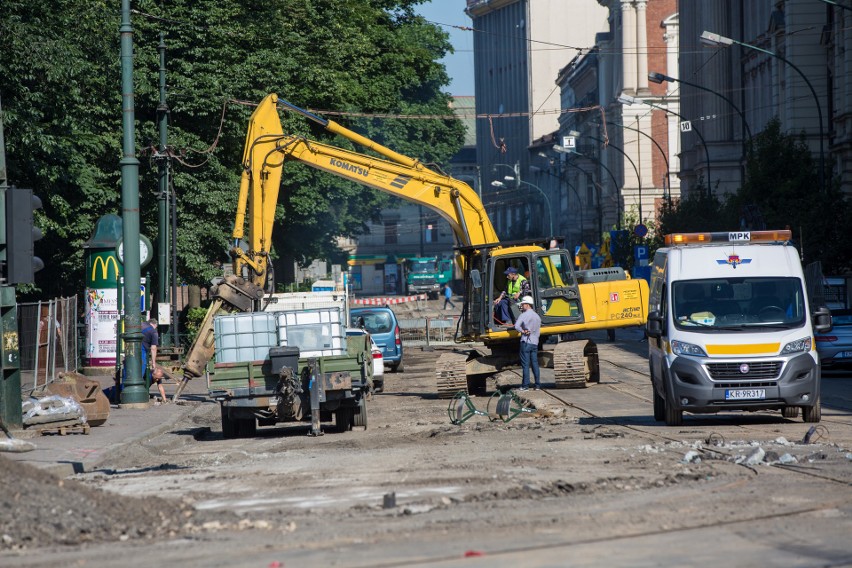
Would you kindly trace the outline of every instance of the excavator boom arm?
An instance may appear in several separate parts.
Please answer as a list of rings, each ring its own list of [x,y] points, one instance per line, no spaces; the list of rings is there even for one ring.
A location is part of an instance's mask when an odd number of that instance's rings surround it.
[[[372,141],[332,121],[325,120],[282,101],[283,106],[293,109],[320,123],[329,131],[340,135],[381,155],[384,159],[309,140],[302,137],[283,134],[277,110],[279,102],[276,95],[270,94],[262,101],[251,117],[243,159],[243,170],[233,236],[236,241],[243,238],[247,212],[249,219],[248,253],[235,249],[235,272],[240,275],[242,265],[250,265],[257,285],[262,285],[271,241],[271,231],[285,161],[294,160],[345,179],[380,190],[424,206],[436,212],[449,223],[459,243],[465,246],[498,242],[498,238],[479,197],[467,184],[426,167],[417,160],[398,153]]]

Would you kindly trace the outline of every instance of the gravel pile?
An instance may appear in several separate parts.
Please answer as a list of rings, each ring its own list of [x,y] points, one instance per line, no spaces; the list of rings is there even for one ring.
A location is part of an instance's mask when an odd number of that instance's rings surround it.
[[[37,468],[7,459],[0,455],[0,477],[3,487],[0,493],[0,508],[4,513],[0,518],[0,550],[19,550],[53,546],[171,537],[196,533],[213,519],[222,520],[222,513],[213,516],[200,513],[185,503],[152,497],[144,499],[120,496],[90,488],[72,480],[64,480]]]

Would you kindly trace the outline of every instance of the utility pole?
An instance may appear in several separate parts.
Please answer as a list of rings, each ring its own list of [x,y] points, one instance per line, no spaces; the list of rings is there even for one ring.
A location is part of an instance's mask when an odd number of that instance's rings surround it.
[[[160,322],[160,326],[165,327],[164,323],[171,326],[175,318],[169,301],[170,285],[169,275],[170,261],[169,257],[171,237],[170,233],[169,190],[169,180],[170,160],[167,147],[168,139],[168,126],[169,110],[166,100],[166,78],[165,55],[166,47],[163,34],[161,31],[159,46],[159,79],[160,95],[157,115],[159,130],[159,146],[156,156],[158,163],[159,184],[158,203],[158,238],[157,242],[158,264],[158,281],[157,292],[158,308],[164,305],[168,306],[170,321],[166,322]],[[168,333],[160,333],[166,347],[170,342]]]
[[[148,390],[143,379],[141,364],[141,279],[139,197],[138,183],[139,175],[139,164],[135,149],[135,119],[133,77],[133,32],[130,20],[130,0],[122,0],[120,33],[121,49],[121,83],[122,105],[123,155],[121,160],[123,237],[124,301],[124,331],[123,336],[126,346],[125,366],[126,374],[125,383],[121,395],[121,406],[135,408],[147,408],[149,404]]]

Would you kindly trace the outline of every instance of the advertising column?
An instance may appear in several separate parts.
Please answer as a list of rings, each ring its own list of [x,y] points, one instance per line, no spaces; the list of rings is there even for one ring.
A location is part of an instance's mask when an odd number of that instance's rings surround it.
[[[120,273],[120,266],[117,260],[114,249],[89,253],[87,260],[86,293],[86,367],[115,367],[116,358],[117,324],[119,320],[117,284]]]
[[[97,222],[94,236],[84,245],[86,249],[85,298],[85,319],[86,329],[84,367],[107,367],[114,368],[116,363],[117,327],[119,321],[118,298],[118,279],[123,276],[121,265],[116,256],[116,246],[120,239],[122,230],[122,219],[115,215],[106,215]]]

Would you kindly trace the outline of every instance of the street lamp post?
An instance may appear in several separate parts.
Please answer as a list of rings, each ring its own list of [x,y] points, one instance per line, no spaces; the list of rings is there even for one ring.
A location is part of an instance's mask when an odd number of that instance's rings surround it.
[[[823,122],[822,111],[820,101],[813,86],[805,74],[794,64],[784,57],[772,51],[747,43],[728,38],[719,34],[704,30],[700,37],[701,42],[707,45],[715,47],[728,47],[733,44],[769,55],[782,61],[794,69],[805,82],[810,90],[815,102],[818,114],[819,128],[820,162],[818,175],[819,177],[819,185],[821,193],[825,191],[825,166]]]
[[[753,137],[751,130],[747,122],[744,114],[732,100],[723,94],[698,84],[681,79],[675,78],[656,72],[648,72],[648,79],[655,83],[660,84],[664,81],[671,82],[678,82],[715,95],[721,98],[725,101],[737,112],[740,117],[747,134],[748,145],[750,145]]]
[[[667,108],[650,102],[646,100],[637,98],[624,94],[618,97],[618,102],[629,105],[636,104],[645,104],[652,107],[674,115],[684,122],[690,122],[678,113]],[[705,152],[705,157],[707,164],[708,195],[711,195],[711,185],[710,166],[711,166],[708,147],[705,140],[698,129],[692,127],[691,131],[695,132],[704,148]]]
[[[553,223],[552,210],[549,198],[545,192],[541,188],[534,184],[509,176],[504,177],[508,181],[515,181],[519,184],[525,184],[538,190],[545,199],[548,210],[548,214],[550,230],[548,237],[553,237]],[[503,182],[496,180],[491,183],[492,186],[505,188],[506,186]]]
[[[571,191],[572,190],[577,200],[580,224],[580,237],[582,241],[584,230],[584,219],[583,204],[579,194],[575,186],[562,175],[562,170],[560,167],[560,175],[555,175],[546,170],[538,168],[534,166],[530,166],[531,171],[534,168],[549,176],[557,178],[561,184],[563,181]],[[543,152],[539,152],[539,156],[550,159],[548,155]]]
[[[618,194],[618,183],[614,174],[601,160],[594,156],[583,154],[575,150],[571,150],[559,145],[554,145],[553,148],[556,152],[567,154],[571,154],[595,161],[597,163],[608,173],[614,185],[615,193]],[[602,193],[601,186],[598,184],[598,237],[602,238],[603,233],[601,193]],[[581,169],[578,165],[578,169],[589,175],[589,173]]]
[[[638,168],[633,160],[620,148],[610,142],[606,142],[599,138],[589,135],[588,137],[614,149],[622,154],[631,164],[637,176],[638,190],[638,208],[640,224],[642,221],[642,206],[641,202],[642,192],[641,179]],[[619,218],[621,217],[621,213],[619,213]]]
[[[495,163],[491,165],[495,167],[498,166],[505,167],[511,169],[515,177],[514,179],[520,180],[520,164],[516,163],[515,165],[511,165],[502,163]],[[519,182],[516,182],[516,187],[519,187]],[[491,170],[495,172],[497,170]]]
[[[605,121],[606,124],[634,131],[648,138],[657,148],[660,152],[664,161],[666,168],[666,175],[664,185],[664,199],[670,192],[671,187],[670,178],[670,167],[668,158],[665,152],[656,139],[639,129],[628,126],[618,123],[609,121]]]

